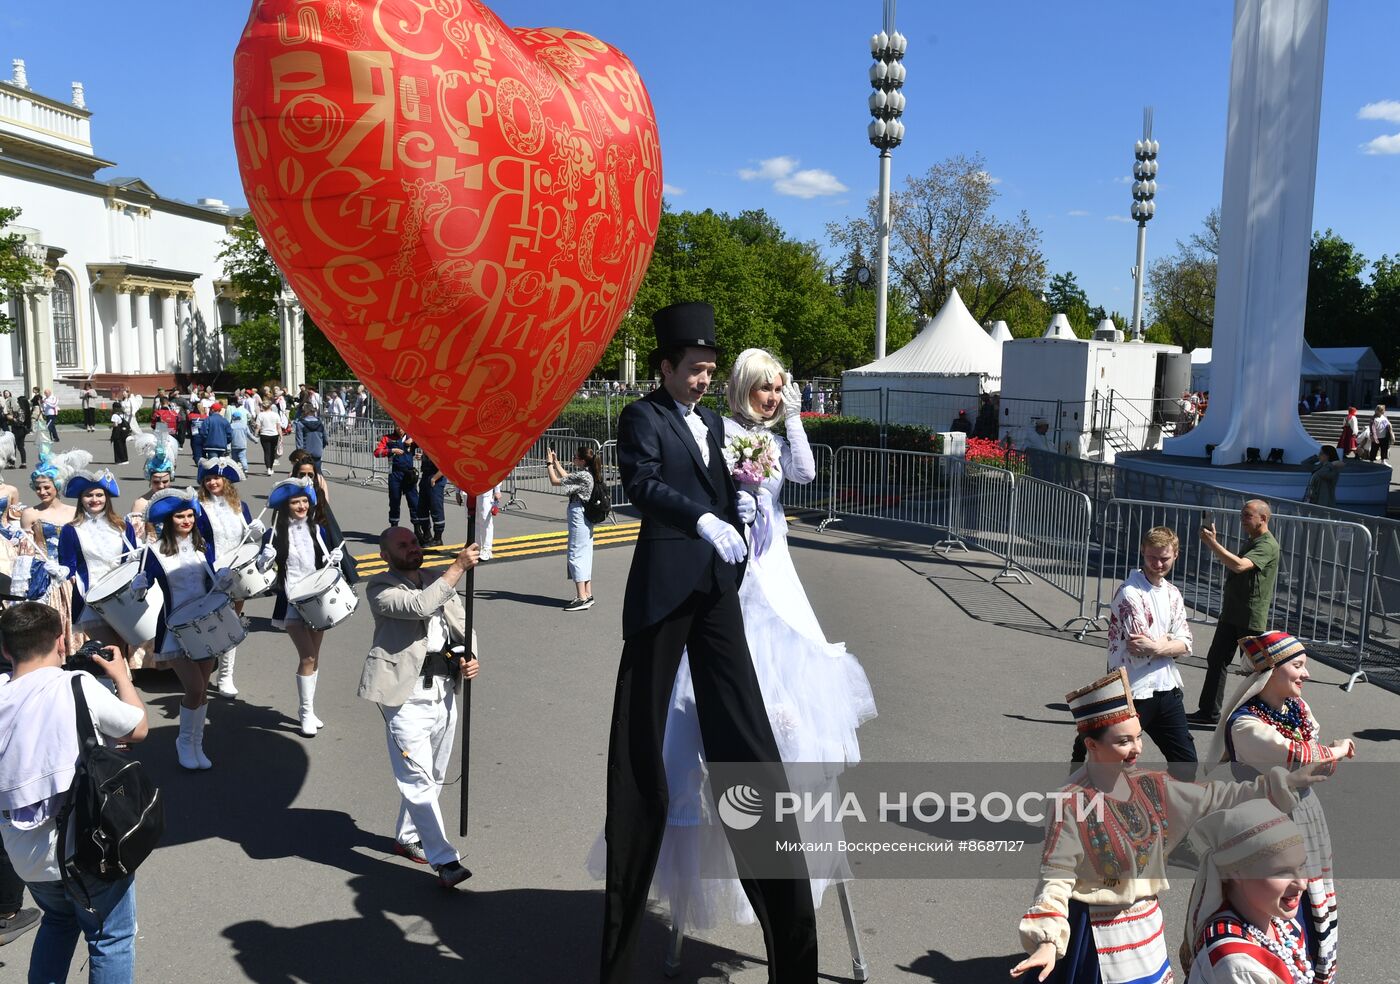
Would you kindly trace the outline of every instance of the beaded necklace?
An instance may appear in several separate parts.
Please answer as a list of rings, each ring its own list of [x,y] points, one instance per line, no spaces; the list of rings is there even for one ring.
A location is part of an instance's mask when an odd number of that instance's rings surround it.
[[[1273,928],[1278,936],[1277,940],[1248,922],[1243,922],[1246,933],[1251,940],[1277,957],[1288,969],[1295,984],[1309,984],[1313,979],[1313,968],[1297,936],[1295,936],[1290,925],[1275,916],[1271,921]]]
[[[1285,700],[1282,710],[1275,710],[1260,698],[1256,697],[1244,705],[1249,712],[1266,721],[1290,741],[1310,742],[1316,735],[1316,725],[1304,712],[1300,701],[1291,697]]]

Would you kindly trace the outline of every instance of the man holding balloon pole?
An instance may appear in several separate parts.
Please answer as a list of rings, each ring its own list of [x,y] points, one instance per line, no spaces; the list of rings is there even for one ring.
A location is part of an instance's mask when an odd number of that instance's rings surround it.
[[[723,424],[717,413],[698,405],[717,366],[713,307],[704,303],[680,303],[661,309],[653,317],[658,344],[652,362],[663,378],[662,387],[623,410],[618,423],[618,461],[628,500],[643,516],[625,595],[623,613],[624,646],[616,687],[607,776],[607,875],[601,980],[606,984],[630,981],[632,959],[665,826],[668,804],[662,744],[668,704],[682,651],[687,651],[708,763],[740,763],[748,790],[769,800],[788,788],[745,637],[738,593],[747,549],[742,527],[754,520],[755,504],[751,495],[737,491],[723,456]],[[798,854],[775,856],[774,839],[799,839],[793,824],[767,826],[726,831],[747,896],[765,933],[771,984],[816,981],[817,959],[814,912],[805,864]]]

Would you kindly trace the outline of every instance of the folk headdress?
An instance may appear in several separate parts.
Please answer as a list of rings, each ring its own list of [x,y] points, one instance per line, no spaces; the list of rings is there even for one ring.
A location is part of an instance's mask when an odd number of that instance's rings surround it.
[[[1137,716],[1126,671],[1120,667],[1113,672],[1065,696],[1080,734],[1104,727],[1108,727]]]

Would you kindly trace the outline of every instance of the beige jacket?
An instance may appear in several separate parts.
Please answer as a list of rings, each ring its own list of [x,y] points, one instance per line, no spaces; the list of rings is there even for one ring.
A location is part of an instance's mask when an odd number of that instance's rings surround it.
[[[359,697],[388,706],[402,705],[420,684],[422,669],[427,653],[427,619],[441,609],[446,617],[450,644],[461,644],[465,636],[465,609],[461,596],[434,571],[422,571],[424,586],[419,588],[398,572],[387,571],[370,577],[367,583],[367,598],[374,621],[373,647],[367,655],[357,693]],[[474,657],[477,652],[477,641],[474,631],[471,648]]]

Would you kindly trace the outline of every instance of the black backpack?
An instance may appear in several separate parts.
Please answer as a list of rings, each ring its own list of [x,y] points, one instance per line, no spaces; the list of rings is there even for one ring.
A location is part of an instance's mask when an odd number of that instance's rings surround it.
[[[590,496],[583,506],[583,513],[586,520],[591,524],[595,524],[605,521],[613,508],[605,483],[595,481]]]
[[[72,893],[84,873],[105,881],[116,881],[132,874],[156,847],[164,831],[163,802],[158,788],[151,782],[140,763],[102,744],[96,736],[78,673],[72,677],[80,750],[74,777],[67,801],[57,816],[58,852],[63,885]],[[73,854],[64,858],[70,826],[73,832]]]

